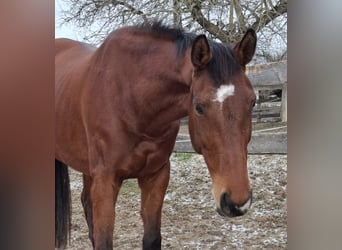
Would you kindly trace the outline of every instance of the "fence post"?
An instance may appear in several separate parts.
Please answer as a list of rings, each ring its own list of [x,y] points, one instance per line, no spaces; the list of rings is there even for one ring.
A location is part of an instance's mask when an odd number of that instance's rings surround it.
[[[287,122],[287,82],[285,82],[282,87],[282,91],[281,104],[281,112],[280,114],[282,123],[283,122]]]

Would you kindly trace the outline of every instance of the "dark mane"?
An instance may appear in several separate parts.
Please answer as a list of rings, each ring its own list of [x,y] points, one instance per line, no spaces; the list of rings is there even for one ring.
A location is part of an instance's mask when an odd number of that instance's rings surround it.
[[[220,85],[225,82],[233,75],[241,69],[240,65],[236,60],[234,52],[231,47],[225,44],[216,42],[210,39],[208,39],[210,46],[212,50],[213,57],[208,66],[208,71],[211,77],[214,81],[216,85]],[[191,46],[193,42],[197,35],[193,33],[187,32],[180,28],[170,26],[166,25],[159,21],[155,21],[150,23],[146,22],[135,27],[151,32],[154,36],[155,35],[164,39],[169,39],[174,41],[176,46],[177,55],[179,56],[184,54],[185,50]]]
[[[190,47],[192,44],[197,34],[186,32],[182,29],[177,27],[171,27],[173,26],[163,24],[161,21],[155,21],[151,23],[147,22],[146,22],[136,26],[137,28],[145,30],[152,33],[153,35],[164,39],[168,39],[174,41],[176,45],[177,56],[178,55],[183,55],[186,49]]]

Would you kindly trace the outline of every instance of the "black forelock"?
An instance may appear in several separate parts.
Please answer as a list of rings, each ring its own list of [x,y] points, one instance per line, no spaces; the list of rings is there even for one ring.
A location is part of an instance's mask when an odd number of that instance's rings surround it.
[[[241,70],[241,66],[238,62],[236,58],[233,50],[227,45],[219,43],[213,41],[209,41],[213,56],[207,67],[210,75],[213,80],[214,80],[215,84],[220,85],[225,83],[237,72]]]

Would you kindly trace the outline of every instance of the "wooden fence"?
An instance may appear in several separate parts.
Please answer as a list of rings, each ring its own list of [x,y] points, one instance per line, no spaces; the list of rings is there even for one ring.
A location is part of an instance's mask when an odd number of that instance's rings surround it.
[[[287,154],[287,132],[274,132],[270,133],[258,132],[253,132],[252,135],[251,140],[248,145],[248,154]],[[173,152],[191,153],[195,152],[192,146],[191,141],[189,135],[183,134],[179,134],[176,141]]]
[[[261,122],[263,118],[276,117],[273,121],[278,121],[287,122],[287,61],[281,61],[279,62],[256,65],[247,67],[246,71],[248,76],[251,81],[256,93],[259,98],[258,99],[257,104],[253,112],[254,121]],[[277,90],[281,90],[282,94],[280,102],[271,102],[265,98],[260,98],[263,93],[268,93],[273,90]]]

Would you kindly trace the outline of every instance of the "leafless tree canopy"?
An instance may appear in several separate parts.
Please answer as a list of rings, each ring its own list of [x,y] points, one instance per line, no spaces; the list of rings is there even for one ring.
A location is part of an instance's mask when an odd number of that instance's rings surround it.
[[[173,24],[198,33],[204,33],[214,39],[227,43],[234,43],[239,40],[246,29],[250,27],[255,29],[258,33],[258,46],[257,54],[268,60],[283,59],[287,53],[287,0],[177,0],[70,0],[62,0],[69,4],[70,8],[64,12],[63,21],[73,23],[85,30],[85,39],[94,43],[98,43],[113,30],[121,26],[140,23],[147,20],[156,19],[165,21],[165,23]]]

